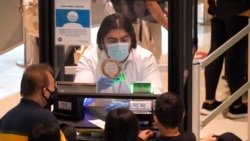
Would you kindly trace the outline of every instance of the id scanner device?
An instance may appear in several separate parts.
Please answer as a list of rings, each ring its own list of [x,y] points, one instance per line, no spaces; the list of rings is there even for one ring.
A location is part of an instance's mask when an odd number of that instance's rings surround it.
[[[141,94],[139,93],[144,94],[153,94],[153,88],[150,82],[138,81],[134,82],[133,82],[130,87],[130,93],[135,94]]]
[[[129,109],[137,116],[139,123],[140,127],[152,127],[153,122],[152,115],[154,100],[130,100],[129,105]],[[137,81],[133,83],[132,82],[130,89],[131,94],[153,94],[153,90],[152,86],[150,82]]]

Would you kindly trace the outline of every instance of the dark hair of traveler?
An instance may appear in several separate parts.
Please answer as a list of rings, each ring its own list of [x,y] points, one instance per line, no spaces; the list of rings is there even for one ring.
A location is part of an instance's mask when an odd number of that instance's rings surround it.
[[[154,113],[160,123],[166,128],[174,128],[178,126],[182,120],[184,115],[184,104],[180,97],[176,94],[171,92],[167,92],[162,94],[158,97],[157,97],[155,106]]]
[[[48,86],[50,82],[49,81],[48,75],[45,73],[47,72],[51,73],[53,77],[53,71],[51,67],[49,65],[45,64],[36,64],[34,65],[28,66],[24,72],[22,77],[21,84],[21,91],[20,89],[21,96],[25,97],[31,95],[42,88]]]
[[[32,130],[31,131],[28,136],[28,141],[60,141],[60,129],[58,123],[54,122],[42,122],[44,123],[39,123],[33,126]]]
[[[129,110],[125,108],[120,108],[112,110],[111,110],[108,114],[106,118],[105,129],[104,131],[105,141],[136,141],[138,140],[139,126],[138,121],[135,115]]]

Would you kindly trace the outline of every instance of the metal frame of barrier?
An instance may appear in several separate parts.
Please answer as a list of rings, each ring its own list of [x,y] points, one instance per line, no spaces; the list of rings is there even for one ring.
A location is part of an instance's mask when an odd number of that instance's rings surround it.
[[[245,27],[235,35],[232,37],[220,47],[208,56],[202,61],[200,63],[193,63],[193,98],[197,100],[195,101],[200,101],[199,98],[200,93],[199,86],[200,85],[199,80],[199,75],[200,71],[196,71],[200,68],[204,68],[212,62],[231,47],[242,38],[248,34],[250,30],[250,24],[249,24]],[[231,105],[234,101],[245,93],[250,87],[250,81],[248,81],[240,88],[228,98],[219,106],[202,120],[196,120],[199,115],[199,113],[200,109],[195,109],[193,115],[194,115],[193,120],[193,131],[195,135],[199,137],[199,133],[200,131],[196,128],[201,129],[199,128],[205,126],[214,118],[220,113],[222,112]],[[250,128],[250,120],[249,116],[248,117],[248,131]],[[195,106],[200,107],[199,102],[192,106],[195,108]],[[250,112],[250,105],[248,105],[248,115],[249,115]],[[197,127],[197,121],[200,121],[200,126],[201,127]],[[250,49],[248,49],[248,58],[250,58]],[[250,101],[250,96],[248,96],[248,101]],[[248,66],[250,65],[250,61],[248,61]],[[250,80],[250,76],[248,75],[248,80]],[[250,69],[248,67],[248,72],[249,74]],[[250,138],[250,133],[248,136],[249,140]],[[250,38],[249,36],[249,40],[250,42]],[[249,90],[248,93],[250,93]]]
[[[250,111],[250,107],[248,104],[248,133],[250,130],[250,119],[249,117],[250,113],[249,115]],[[250,36],[248,36],[248,60],[250,59],[250,46],[249,48],[250,44],[249,41],[250,43]],[[249,76],[250,72],[250,66],[249,68],[250,64],[250,61],[248,61],[248,80],[249,82],[250,78],[250,74]],[[250,101],[250,97],[249,94],[250,96],[250,91],[248,91],[248,101]],[[248,140],[250,140],[250,134],[248,134]],[[248,23],[250,23],[250,19],[249,18]]]
[[[247,35],[250,30],[250,24],[249,24],[245,27],[235,35],[232,37],[220,47],[212,53],[205,58],[201,63],[201,67],[205,68],[206,66],[212,62],[222,54],[226,51],[233,45],[237,42],[242,38]]]
[[[232,103],[246,92],[250,87],[250,83],[249,81],[246,83],[234,93],[228,98],[212,112],[202,120],[201,121],[201,127],[203,127],[207,124],[215,117],[219,114],[219,113],[224,112],[225,109],[229,107]]]
[[[192,118],[192,131],[196,136],[196,140],[199,141],[200,139],[200,123],[196,121],[200,121],[200,90],[200,74],[199,76],[200,70],[200,62],[198,61],[194,62],[193,63],[192,70],[193,75],[192,76],[192,97],[194,102],[192,104],[192,113],[193,117]]]
[[[77,66],[66,66],[64,67],[65,73],[65,75],[73,75],[77,72],[76,71]],[[167,72],[168,70],[168,64],[157,64],[158,68],[160,72]]]

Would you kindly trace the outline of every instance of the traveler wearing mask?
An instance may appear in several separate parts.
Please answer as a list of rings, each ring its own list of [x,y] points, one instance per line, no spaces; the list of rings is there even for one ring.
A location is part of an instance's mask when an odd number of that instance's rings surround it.
[[[28,140],[28,134],[32,129],[35,124],[43,122],[57,122],[57,118],[46,108],[51,106],[55,100],[57,93],[55,86],[55,82],[52,69],[46,64],[38,64],[36,65],[32,65],[27,67],[22,77],[21,84],[21,90],[20,92],[22,97],[18,105],[9,111],[1,118],[0,123],[0,140],[11,141],[11,140],[26,141]],[[61,134],[61,141],[66,140],[62,132]],[[59,123],[58,126],[59,128]]]
[[[124,16],[120,14],[116,13],[108,16],[103,20],[100,26],[99,30],[97,34],[97,43],[98,47],[92,47],[82,55],[78,63],[76,71],[75,82],[90,83],[97,83],[97,88],[98,92],[103,93],[130,93],[130,87],[133,82],[138,81],[144,81],[151,82],[153,89],[153,94],[160,94],[163,92],[163,88],[162,83],[157,65],[156,60],[152,52],[149,51],[136,44],[136,36],[132,25],[130,21]],[[119,63],[121,67],[121,71],[119,76],[115,79],[111,79],[105,76],[102,71],[102,64],[107,58],[116,59]],[[104,106],[112,101],[109,99],[95,99],[92,105]],[[85,100],[85,105],[89,105],[92,101],[86,103]]]

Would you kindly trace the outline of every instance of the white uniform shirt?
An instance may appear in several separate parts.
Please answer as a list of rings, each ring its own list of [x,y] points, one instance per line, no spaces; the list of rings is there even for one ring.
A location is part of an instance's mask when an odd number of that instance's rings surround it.
[[[122,71],[124,72],[126,80],[123,82],[116,83],[112,86],[100,92],[103,93],[130,93],[130,86],[133,82],[138,81],[151,82],[154,92],[154,94],[159,94],[163,93],[163,87],[159,72],[155,58],[151,52],[145,49],[138,45],[135,49],[132,49],[126,61],[121,64]],[[100,77],[104,75],[101,70],[101,65],[104,60],[108,58],[105,51],[101,50],[97,47],[93,47],[84,53],[81,57],[78,63],[77,70],[76,68],[75,82],[88,83],[95,83]],[[111,103],[107,101],[102,98],[101,103]],[[100,104],[96,98],[94,103],[97,103]],[[96,105],[92,104],[90,105]]]

